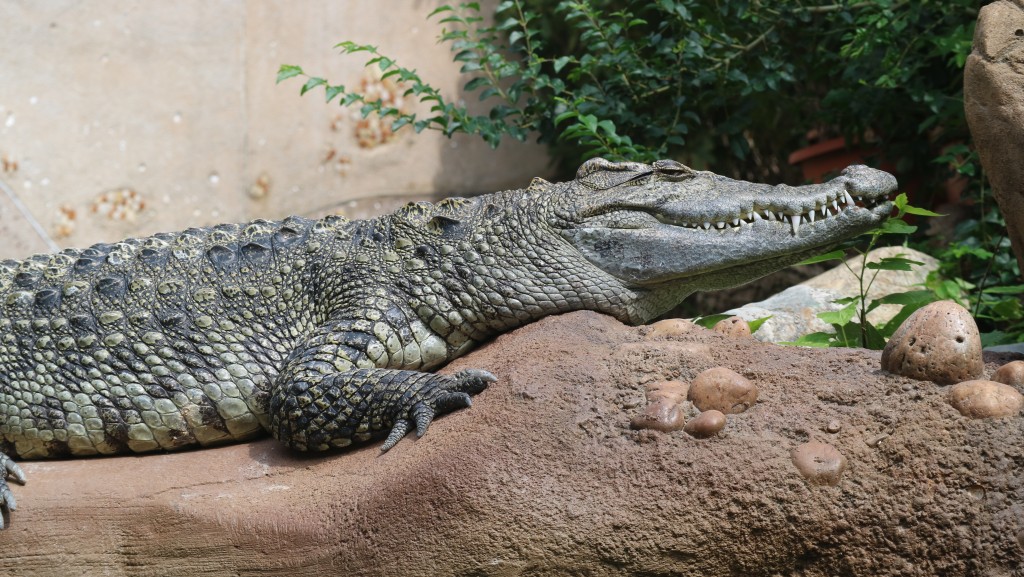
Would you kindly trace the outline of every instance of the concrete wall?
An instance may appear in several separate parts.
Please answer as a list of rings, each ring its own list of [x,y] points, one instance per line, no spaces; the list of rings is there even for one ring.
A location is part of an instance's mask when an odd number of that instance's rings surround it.
[[[414,133],[409,127],[386,139],[389,122],[362,121],[357,112],[324,103],[322,90],[299,98],[300,79],[274,86],[280,64],[300,64],[309,72],[349,86],[396,91],[395,86],[383,86],[361,56],[340,56],[332,47],[342,39],[372,44],[455,97],[464,83],[447,47],[436,42],[441,26],[425,17],[444,1],[325,0],[296,2],[282,0],[154,2],[123,0],[0,0],[0,172],[0,258],[21,258],[33,253],[221,222],[335,212],[358,218],[387,211],[409,200],[483,192],[527,185],[531,177],[549,172],[544,147],[508,141],[495,152],[475,137],[449,140],[435,132]]]

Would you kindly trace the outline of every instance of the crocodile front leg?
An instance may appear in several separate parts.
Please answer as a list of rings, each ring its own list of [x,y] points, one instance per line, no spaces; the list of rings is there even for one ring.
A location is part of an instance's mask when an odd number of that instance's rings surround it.
[[[320,451],[349,445],[354,441],[364,441],[389,431],[381,450],[387,451],[412,429],[421,437],[435,416],[471,405],[470,395],[481,392],[496,377],[483,370],[465,370],[450,376],[397,368],[376,367],[366,351],[375,349],[377,362],[387,362],[378,352],[386,348],[371,324],[356,320],[346,319],[324,326],[293,352],[273,384],[269,402],[270,431],[278,439],[294,449],[305,451]]]
[[[317,380],[295,380],[278,388],[270,399],[271,431],[276,438],[297,450],[317,451],[346,446],[355,441],[369,440],[375,433],[390,431],[381,449],[385,451],[391,448],[415,426],[417,436],[422,436],[435,416],[471,405],[470,395],[481,392],[496,377],[483,370],[465,370],[450,376],[414,371],[374,368],[370,369],[355,369],[325,376]]]
[[[8,477],[23,485],[26,481],[24,473],[18,465],[4,453],[0,453],[0,530],[4,529],[9,523],[10,513],[17,508],[16,500],[7,483]]]

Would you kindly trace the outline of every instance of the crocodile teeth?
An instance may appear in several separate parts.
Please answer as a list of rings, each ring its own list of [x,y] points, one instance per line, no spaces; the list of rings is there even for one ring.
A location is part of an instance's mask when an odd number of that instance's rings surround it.
[[[809,223],[813,223],[815,219],[815,211],[813,210],[809,212],[809,216],[808,217]]]
[[[794,236],[798,236],[799,228],[802,218],[803,217],[797,216],[790,217],[790,222],[792,226],[792,229]]]
[[[847,205],[853,207],[851,206],[855,206],[855,201],[847,191],[844,191],[844,199]]]
[[[739,226],[740,223],[740,219],[737,218],[732,221],[732,226]]]
[[[715,223],[715,228],[720,230],[725,228],[726,224],[725,222],[717,222],[719,223]]]
[[[758,212],[754,211],[751,217],[753,221],[763,220],[762,219],[762,218]]]
[[[705,222],[700,226],[705,230],[709,230],[711,226],[711,223],[709,222]]]
[[[836,212],[834,213],[838,213],[839,209],[839,206],[838,199],[833,199],[831,203],[832,209]]]

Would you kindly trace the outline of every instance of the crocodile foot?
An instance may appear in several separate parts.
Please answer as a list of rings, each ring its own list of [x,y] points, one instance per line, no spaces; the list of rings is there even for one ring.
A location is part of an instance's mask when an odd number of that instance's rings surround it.
[[[0,530],[6,528],[10,523],[10,515],[17,507],[16,500],[7,483],[7,479],[10,478],[21,484],[25,484],[26,479],[22,470],[11,458],[0,452]]]
[[[487,371],[476,369],[470,369],[457,372],[453,376],[440,375],[432,375],[430,384],[421,389],[419,399],[409,407],[404,416],[396,417],[390,432],[381,447],[382,453],[394,447],[414,426],[417,437],[422,437],[433,420],[436,416],[458,409],[470,407],[472,403],[470,394],[476,394],[484,390],[489,384],[497,380],[495,376]]]

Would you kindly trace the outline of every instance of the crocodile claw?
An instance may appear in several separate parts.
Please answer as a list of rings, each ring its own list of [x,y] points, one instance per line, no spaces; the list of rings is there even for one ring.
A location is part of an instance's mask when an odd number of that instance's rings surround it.
[[[20,467],[11,459],[6,455],[0,452],[0,487],[0,530],[6,528],[10,523],[10,513],[16,510],[17,506],[16,500],[8,485],[7,480],[9,478],[21,484],[25,484],[26,480],[24,473]]]
[[[472,405],[471,394],[476,394],[487,388],[488,384],[498,379],[488,371],[476,369],[470,369],[457,372],[453,376],[435,375],[431,386],[422,392],[421,400],[415,402],[405,416],[395,420],[391,430],[381,447],[381,452],[385,452],[393,447],[415,426],[416,436],[421,437],[425,434],[430,424],[436,416],[462,408],[467,408]]]

